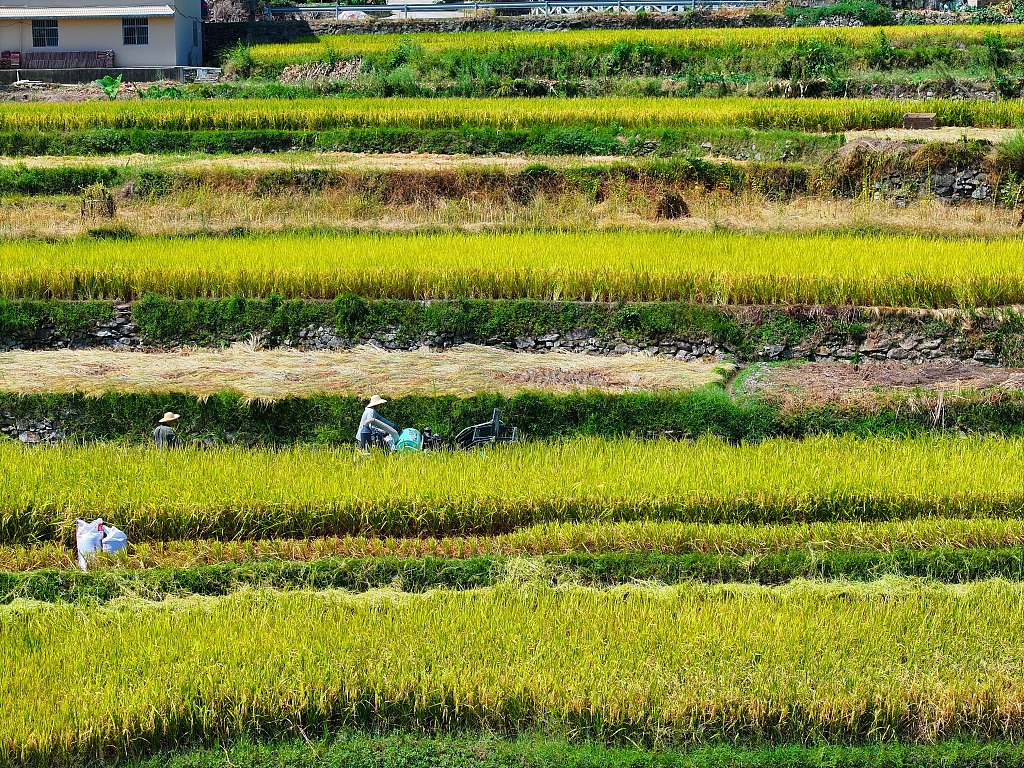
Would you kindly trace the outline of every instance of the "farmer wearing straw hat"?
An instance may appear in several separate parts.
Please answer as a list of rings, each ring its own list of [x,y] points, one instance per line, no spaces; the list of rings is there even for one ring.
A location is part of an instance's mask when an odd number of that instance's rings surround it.
[[[177,447],[177,437],[173,427],[181,417],[179,415],[169,411],[159,421],[158,427],[153,431],[153,439],[155,444],[158,449],[167,449]]]
[[[370,400],[361,417],[357,434],[357,439],[360,449],[365,450],[369,448],[374,432],[390,435],[394,441],[399,437],[398,426],[384,418],[374,409],[378,406],[385,404],[386,400],[375,394]]]

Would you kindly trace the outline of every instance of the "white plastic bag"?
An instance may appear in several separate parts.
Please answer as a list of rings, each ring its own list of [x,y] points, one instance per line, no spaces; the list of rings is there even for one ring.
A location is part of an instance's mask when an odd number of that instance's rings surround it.
[[[82,571],[87,571],[87,560],[89,555],[94,555],[98,552],[114,553],[122,550],[126,547],[128,542],[126,534],[118,528],[107,524],[101,518],[90,522],[80,519],[76,519],[76,540],[78,555],[78,564]]]
[[[126,534],[118,528],[108,524],[103,524],[105,535],[102,541],[102,550],[106,553],[115,553],[122,550],[126,547],[128,542]]]
[[[87,556],[93,555],[98,551],[102,551],[102,543],[104,535],[102,529],[104,520],[98,519],[91,522],[76,518],[76,541],[79,566],[83,571],[87,571]]]

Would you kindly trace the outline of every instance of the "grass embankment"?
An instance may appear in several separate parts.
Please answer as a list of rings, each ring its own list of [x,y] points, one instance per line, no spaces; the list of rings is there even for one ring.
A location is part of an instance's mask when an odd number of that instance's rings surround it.
[[[1019,154],[1005,151],[1016,139],[993,151],[987,142],[965,140],[956,142],[930,142],[887,152],[864,152],[839,160],[825,141],[808,146],[786,142],[779,146],[751,144],[737,155],[754,161],[747,163],[701,159],[698,155],[732,154],[736,146],[709,143],[687,158],[617,159],[607,156],[583,160],[561,157],[452,158],[439,155],[420,157],[293,153],[242,163],[240,157],[150,158],[117,164],[113,157],[79,158],[54,166],[52,158],[34,157],[31,163],[12,161],[0,165],[0,193],[14,196],[77,195],[93,185],[122,188],[128,197],[151,199],[205,190],[268,197],[285,193],[358,195],[389,206],[473,197],[478,200],[506,197],[523,204],[532,204],[537,196],[579,196],[593,203],[606,201],[624,188],[653,199],[668,191],[689,192],[699,189],[730,194],[748,190],[778,200],[806,194],[851,195],[870,182],[898,173],[925,174],[972,168],[990,170],[993,180],[1019,170]]]
[[[328,768],[391,768],[399,761],[404,768],[434,768],[438,763],[466,768],[504,768],[512,764],[526,768],[762,768],[880,768],[984,768],[1001,763],[1016,764],[1024,759],[1020,745],[1007,742],[947,741],[929,745],[812,746],[792,745],[756,748],[725,745],[704,748],[647,750],[636,746],[611,747],[593,743],[580,743],[527,734],[508,740],[495,735],[435,737],[398,733],[383,737],[344,732],[331,738],[307,740],[296,738],[269,744],[257,744],[245,740],[214,747],[185,750],[149,759],[128,761],[127,768],[234,768],[243,764],[266,768],[288,768],[297,764]]]
[[[625,137],[618,126],[599,127],[542,125],[513,129],[469,125],[450,128],[423,129],[411,126],[387,128],[369,126],[331,129],[220,129],[204,130],[102,127],[63,131],[55,128],[0,131],[0,155],[19,157],[130,154],[241,154],[296,151],[316,152],[464,154],[482,156],[517,154],[528,156],[586,155],[631,156],[700,156],[707,153],[707,145],[730,156],[740,152],[760,153],[765,158],[785,159],[816,156],[836,149],[840,137],[787,130],[709,127],[631,129]]]
[[[558,394],[542,393],[533,388],[508,397],[484,392],[461,398],[453,395],[414,395],[390,398],[386,413],[397,424],[435,431],[449,443],[463,427],[488,421],[497,407],[505,420],[536,440],[564,439],[584,435],[606,438],[659,436],[669,432],[679,437],[711,434],[734,440],[837,431],[860,434],[915,434],[935,429],[930,412],[901,415],[897,409],[840,412],[834,409],[803,412],[787,419],[762,401],[736,403],[720,388],[701,388],[679,392],[610,394],[593,391]],[[367,397],[317,395],[260,403],[232,394],[218,394],[200,398],[181,394],[137,394],[110,392],[100,396],[0,393],[0,403],[5,419],[12,423],[42,421],[52,423],[72,442],[112,441],[149,444],[156,420],[169,409],[183,416],[178,432],[184,444],[228,444],[263,448],[295,445],[352,446]],[[944,425],[977,432],[1020,433],[1024,398],[1012,395],[996,403],[981,398],[961,409],[950,403]]]
[[[370,96],[620,96],[781,95],[787,87],[800,96],[810,83],[811,95],[852,96],[869,84],[926,83],[934,89],[955,78],[994,83],[994,90],[1010,97],[1020,88],[1021,33],[1016,25],[947,27],[936,25],[886,28],[796,28],[657,30],[583,30],[532,32],[326,36],[306,42],[237,48],[227,56],[227,64],[236,74],[275,77],[288,65],[299,65],[299,72],[290,71],[287,85],[250,82],[239,84],[152,89],[143,95],[181,98],[328,93]]]
[[[616,186],[637,188],[652,197],[669,189],[686,190],[702,189],[736,193],[753,189],[780,199],[818,189],[822,194],[847,190],[855,181],[834,170],[813,169],[804,164],[710,162],[693,157],[684,159],[632,160],[601,158],[547,164],[520,157],[512,168],[496,162],[491,167],[463,160],[441,164],[437,157],[406,168],[388,169],[386,160],[381,169],[344,170],[322,165],[314,159],[279,160],[266,170],[243,168],[233,156],[231,162],[200,159],[191,164],[176,157],[173,167],[150,167],[146,164],[110,166],[85,163],[52,167],[12,164],[0,167],[0,194],[15,196],[41,196],[78,195],[93,185],[125,188],[136,198],[151,199],[206,190],[263,197],[284,194],[344,194],[361,196],[382,204],[396,205],[479,196],[507,197],[526,205],[539,195],[562,196],[577,194],[594,202],[611,194]],[[958,145],[938,144],[929,148],[932,159],[916,170],[945,167],[945,148],[959,149]],[[987,150],[980,146],[972,155],[979,164]],[[811,158],[822,162],[832,151]],[[787,148],[778,151],[790,158]]]
[[[513,733],[538,729],[548,734],[638,743],[891,741],[930,742],[945,738],[1018,739],[1022,732],[1020,667],[1024,662],[1024,587],[995,581],[955,588],[915,584],[719,588],[695,586],[606,592],[583,589],[506,588],[426,595],[262,592],[155,605],[8,607],[0,611],[0,647],[9,673],[0,678],[2,750],[3,760],[48,766],[89,756],[143,753],[203,739],[310,734],[351,726],[375,729],[485,729]],[[23,695],[26,680],[32,680],[32,696]],[[97,675],[97,658],[110,660]]]
[[[912,236],[766,235],[613,231],[597,233],[535,232],[508,234],[351,235],[296,234],[229,239],[136,239],[116,243],[82,239],[55,242],[9,241],[0,245],[0,295],[12,298],[133,299],[152,292],[176,298],[241,295],[328,299],[352,293],[371,298],[524,298],[596,301],[665,300],[741,304],[839,304],[936,307],[1000,306],[1024,303],[1024,274],[1019,267],[1019,239],[932,239]]]
[[[76,515],[101,516],[130,532],[134,541],[193,538],[248,538],[358,534],[382,536],[496,534],[544,522],[656,520],[715,522],[791,522],[914,519],[922,516],[1011,517],[1024,510],[1024,491],[1018,469],[1024,457],[1024,441],[1017,439],[891,439],[815,438],[802,441],[774,440],[734,448],[712,439],[689,443],[578,440],[557,444],[525,444],[495,453],[386,456],[354,461],[351,450],[295,448],[278,452],[231,449],[165,452],[109,446],[64,447],[26,452],[20,445],[0,447],[0,544],[70,541]]]
[[[927,334],[929,338],[961,337],[960,349],[969,354],[980,348],[995,349],[1003,361],[1018,360],[1010,345],[1024,330],[1024,317],[1010,307],[991,310],[938,311],[827,306],[716,306],[669,302],[593,302],[463,299],[452,301],[367,300],[346,294],[330,302],[241,297],[175,300],[149,294],[131,305],[130,317],[149,346],[219,346],[259,336],[269,346],[303,343],[302,333],[322,327],[334,331],[340,339],[356,342],[391,334],[399,344],[434,338],[449,343],[487,343],[497,339],[510,344],[517,338],[582,332],[602,343],[616,338],[643,347],[690,339],[722,345],[742,360],[756,356],[763,346],[773,344],[817,346],[826,338],[838,339],[851,346],[859,346],[871,331]],[[25,341],[50,328],[70,338],[114,317],[114,301],[10,300],[0,298],[0,334]]]

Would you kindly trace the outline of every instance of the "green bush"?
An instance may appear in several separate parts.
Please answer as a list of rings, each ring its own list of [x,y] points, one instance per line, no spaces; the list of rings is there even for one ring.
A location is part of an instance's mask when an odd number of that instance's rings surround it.
[[[101,301],[73,302],[26,300],[13,301],[0,297],[0,337],[8,336],[31,335],[41,326],[52,325],[61,334],[70,336],[85,329],[93,322],[110,319],[113,315],[113,308],[110,303]]]
[[[1024,132],[1018,131],[996,145],[996,163],[998,168],[1024,175]]]
[[[817,7],[787,6],[785,10],[785,16],[809,25],[817,24],[822,19],[834,16],[847,16],[859,20],[866,26],[888,26],[894,23],[895,17],[892,10],[888,7],[872,0],[850,0],[846,2],[841,2]]]
[[[859,406],[813,405],[782,411],[776,405],[756,399],[733,400],[722,389],[708,388],[681,392],[610,394],[592,391],[566,394],[524,392],[510,396],[482,393],[470,397],[413,395],[390,398],[387,416],[397,423],[451,437],[466,426],[487,421],[496,407],[506,422],[520,428],[527,438],[545,440],[576,436],[615,437],[657,437],[666,434],[681,438],[710,434],[732,441],[755,441],[774,436],[802,437],[823,434],[904,436],[946,430],[985,434],[1024,435],[1024,395],[1007,393],[999,397],[969,397],[947,403],[942,423],[936,426],[928,409],[908,410],[902,400]],[[249,402],[229,392],[201,399],[183,394],[106,393],[98,398],[75,394],[27,395],[0,393],[0,412],[16,419],[51,419],[61,423],[70,440],[148,442],[157,419],[168,410],[183,414],[179,433],[184,441],[203,440],[250,445],[331,444],[353,444],[365,398],[323,395],[287,398],[270,403]]]

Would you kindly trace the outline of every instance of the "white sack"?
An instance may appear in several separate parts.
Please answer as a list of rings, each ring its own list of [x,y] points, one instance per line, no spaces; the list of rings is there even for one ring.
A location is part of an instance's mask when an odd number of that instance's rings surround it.
[[[88,555],[93,555],[98,551],[102,551],[102,545],[104,534],[102,530],[103,522],[101,518],[90,522],[80,519],[76,519],[76,541],[79,566],[83,571],[87,571],[86,559]]]
[[[128,541],[126,534],[117,528],[106,523],[101,518],[90,522],[76,518],[76,540],[79,566],[83,571],[87,571],[87,558],[99,552],[115,553],[126,548]]]

